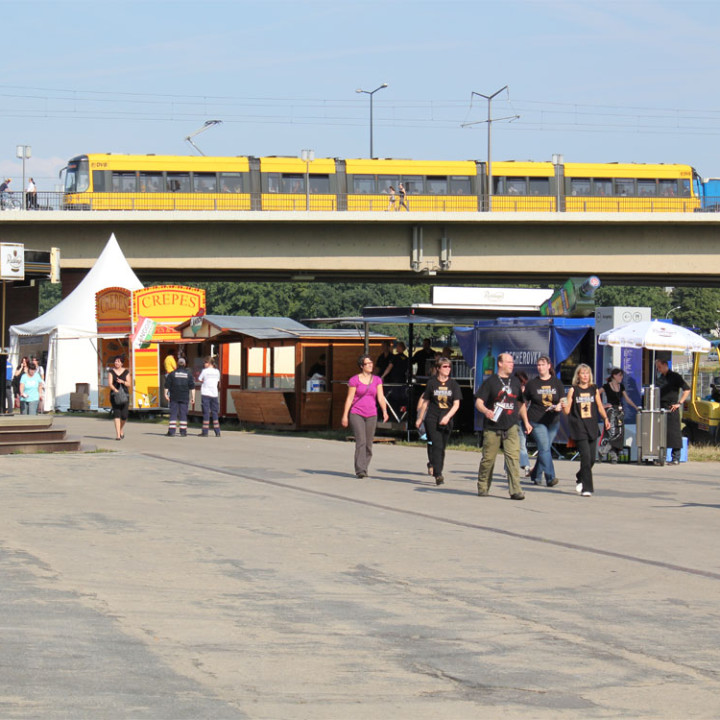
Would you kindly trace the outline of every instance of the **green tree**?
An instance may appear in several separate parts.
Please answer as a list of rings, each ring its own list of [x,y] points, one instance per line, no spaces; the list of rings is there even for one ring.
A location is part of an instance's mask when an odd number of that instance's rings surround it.
[[[613,286],[601,286],[595,294],[596,305],[607,307],[614,306],[647,307],[652,308],[652,316],[658,318],[663,318],[671,308],[680,303],[673,303],[672,296],[661,287]]]
[[[54,284],[49,282],[49,280],[44,280],[40,283],[39,290],[39,316],[51,309],[62,300],[62,285],[59,283]]]
[[[680,306],[672,314],[673,321],[687,327],[697,328],[705,334],[717,329],[720,322],[720,288],[677,287],[673,290],[672,297],[673,307]]]

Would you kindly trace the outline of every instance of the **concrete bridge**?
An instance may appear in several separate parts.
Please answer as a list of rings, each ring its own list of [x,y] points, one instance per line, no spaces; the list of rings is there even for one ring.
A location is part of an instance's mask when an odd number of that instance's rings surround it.
[[[165,212],[150,211],[62,212],[0,212],[0,237],[3,242],[18,242],[42,251],[56,245],[62,252],[62,271],[67,278],[89,269],[113,231],[131,265],[141,278],[161,280],[299,280],[460,283],[554,283],[574,275],[597,274],[603,283],[720,286],[720,213],[446,213],[298,212]]]

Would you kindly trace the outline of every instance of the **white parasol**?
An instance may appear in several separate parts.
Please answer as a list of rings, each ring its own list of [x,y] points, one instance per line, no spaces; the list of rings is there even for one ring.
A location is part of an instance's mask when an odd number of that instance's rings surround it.
[[[609,330],[598,336],[598,343],[618,347],[645,348],[653,351],[653,374],[650,389],[650,411],[654,410],[654,379],[655,351],[672,351],[689,353],[694,352],[709,352],[711,345],[710,341],[684,327],[665,322],[656,320],[647,322],[632,323]],[[650,444],[653,445],[653,423],[650,427]]]
[[[701,352],[709,352],[711,345],[710,341],[684,327],[665,322],[656,320],[646,322],[632,323],[603,332],[597,339],[600,344],[618,347],[646,348],[654,351]]]

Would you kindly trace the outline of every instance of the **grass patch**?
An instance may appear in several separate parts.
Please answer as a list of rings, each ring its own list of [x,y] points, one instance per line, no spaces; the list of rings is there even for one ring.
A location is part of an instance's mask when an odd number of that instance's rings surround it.
[[[720,462],[720,446],[716,445],[693,444],[688,446],[688,460],[695,462]]]

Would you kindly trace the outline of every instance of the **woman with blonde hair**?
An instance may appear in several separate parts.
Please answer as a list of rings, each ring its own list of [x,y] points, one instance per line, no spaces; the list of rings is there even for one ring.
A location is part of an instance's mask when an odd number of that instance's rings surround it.
[[[607,430],[610,424],[598,387],[593,382],[592,369],[586,364],[580,364],[576,368],[563,410],[568,417],[570,436],[575,442],[580,456],[580,469],[576,475],[576,491],[584,497],[591,497],[594,491],[592,468],[596,460],[599,417],[603,419]]]

